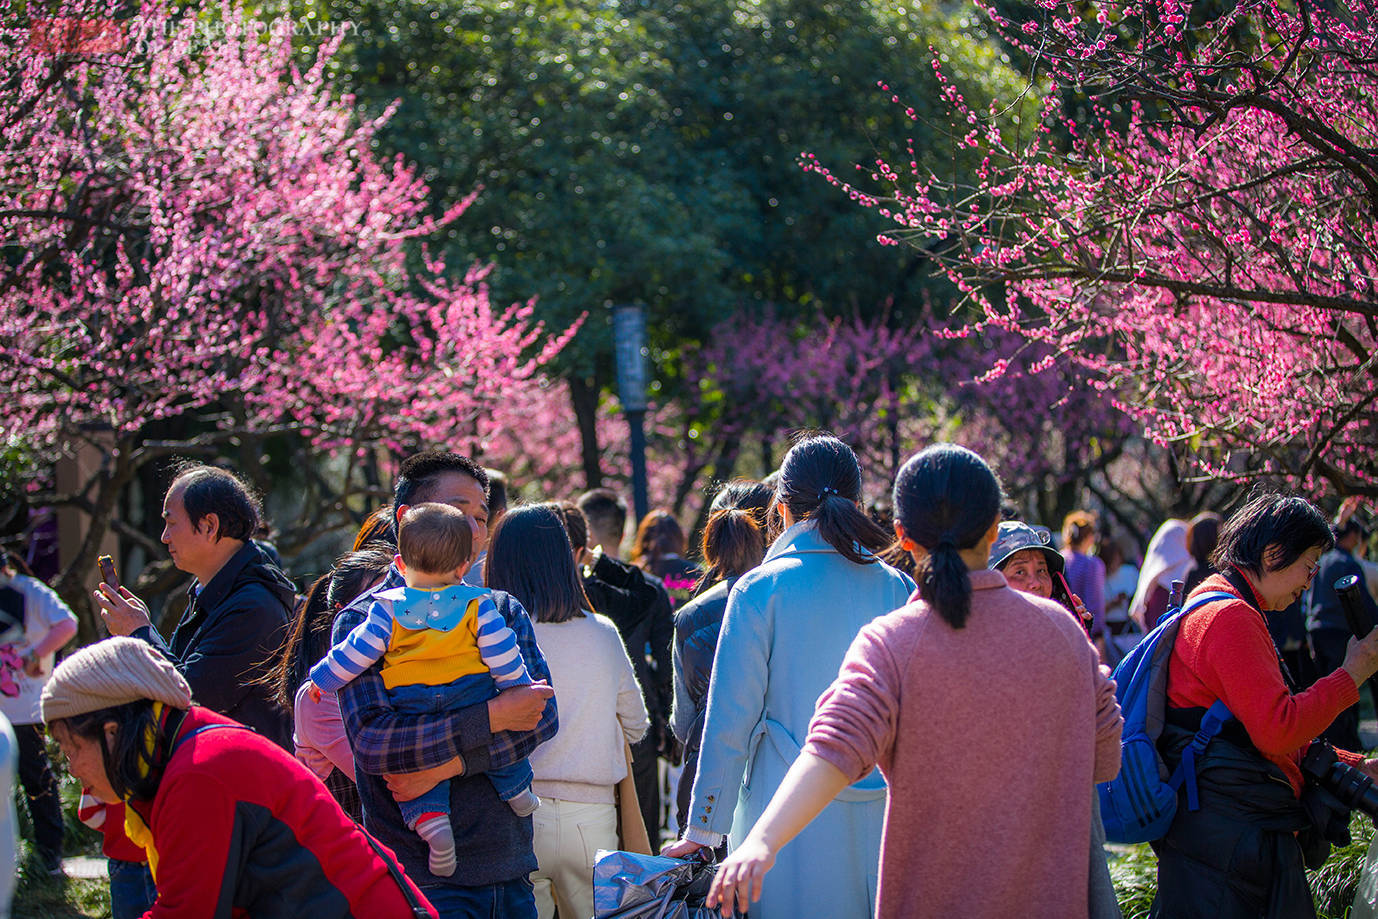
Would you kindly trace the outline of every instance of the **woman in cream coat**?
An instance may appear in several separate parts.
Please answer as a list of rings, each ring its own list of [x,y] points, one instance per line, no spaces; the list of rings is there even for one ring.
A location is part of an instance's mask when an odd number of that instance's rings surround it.
[[[514,595],[531,614],[536,638],[549,666],[558,704],[559,728],[556,737],[537,748],[529,758],[534,775],[532,787],[542,802],[533,815],[533,845],[539,868],[531,875],[539,917],[550,919],[558,905],[561,917],[593,917],[592,871],[597,849],[618,849],[614,787],[628,773],[623,745],[640,739],[650,724],[640,689],[616,628],[608,618],[590,612],[574,564],[571,546],[556,505],[536,505],[508,511],[489,545],[485,584]]]

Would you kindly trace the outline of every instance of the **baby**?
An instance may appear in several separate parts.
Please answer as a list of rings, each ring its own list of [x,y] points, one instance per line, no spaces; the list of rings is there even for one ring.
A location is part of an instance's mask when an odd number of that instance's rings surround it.
[[[365,621],[355,628],[310,671],[314,691],[337,691],[382,658],[381,675],[395,709],[414,714],[452,711],[490,699],[502,689],[531,682],[513,633],[497,610],[488,591],[460,584],[474,559],[474,524],[463,512],[445,504],[423,503],[405,510],[399,523],[397,564],[407,584],[375,593]],[[429,871],[438,876],[452,876],[456,866],[455,845],[450,819],[450,782],[445,780],[415,800],[397,802],[405,822],[429,844]],[[541,802],[531,789],[532,769],[525,758],[512,766],[486,772],[499,796],[520,816],[530,815]]]

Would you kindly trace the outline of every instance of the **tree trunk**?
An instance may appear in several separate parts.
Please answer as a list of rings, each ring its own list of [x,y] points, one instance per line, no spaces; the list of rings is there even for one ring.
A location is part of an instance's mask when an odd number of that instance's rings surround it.
[[[133,447],[132,441],[123,440],[103,459],[103,467],[95,482],[96,496],[87,507],[90,521],[80,548],[72,560],[55,579],[53,589],[72,610],[78,621],[78,642],[83,645],[96,641],[104,632],[103,626],[99,624],[95,607],[87,593],[88,576],[95,567],[100,548],[109,528],[116,504],[123,490],[133,478],[136,470],[130,466],[128,459]],[[77,503],[81,504],[86,495],[77,495]]]
[[[591,382],[579,376],[571,376],[568,381],[572,404],[580,434],[583,471],[587,490],[602,487],[603,478],[599,456],[596,422],[599,397],[599,389],[595,381]]]
[[[741,449],[741,436],[733,435],[726,439],[712,464],[712,480],[720,484],[725,484],[733,476]],[[706,500],[702,502],[694,522],[690,528],[688,547],[691,556],[696,556],[703,529],[706,525],[712,500],[705,496]],[[681,508],[677,506],[675,512],[677,517]]]

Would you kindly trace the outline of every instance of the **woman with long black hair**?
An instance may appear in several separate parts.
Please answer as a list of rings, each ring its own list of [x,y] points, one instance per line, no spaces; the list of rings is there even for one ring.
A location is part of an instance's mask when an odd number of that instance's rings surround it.
[[[490,540],[485,570],[486,586],[513,595],[532,616],[535,635],[548,664],[559,701],[560,728],[555,737],[532,752],[533,788],[543,802],[533,815],[533,845],[539,868],[531,875],[539,917],[550,919],[558,905],[560,916],[588,917],[594,914],[592,882],[593,860],[597,849],[618,849],[614,786],[628,774],[624,746],[640,739],[650,724],[633,668],[612,621],[591,611],[574,564],[573,549],[557,504],[517,507],[506,514]]]
[[[837,796],[879,764],[889,785],[876,914],[885,919],[1009,919],[1086,919],[1092,782],[1111,779],[1118,769],[1121,720],[1111,684],[1079,622],[1058,604],[1010,589],[999,571],[986,569],[1000,517],[1000,483],[979,456],[961,447],[940,444],[920,452],[903,466],[895,483],[896,537],[915,560],[920,585],[914,602],[864,626],[849,649],[839,675],[819,700],[803,749],[747,838],[720,868],[708,903],[729,902],[744,910],[752,899],[769,895],[773,881]],[[821,885],[832,881],[833,863],[821,858],[812,864]],[[858,915],[855,905],[843,912],[802,909],[798,915]]]
[[[891,539],[861,508],[861,468],[853,451],[836,437],[815,435],[801,440],[787,453],[778,476],[774,506],[785,527],[759,567],[742,575],[729,593],[713,669],[701,751],[683,838],[666,852],[683,856],[702,847],[717,848],[727,833],[739,844],[797,757],[818,695],[831,683],[856,632],[870,620],[905,604],[914,583],[875,556]],[[881,775],[868,770],[845,790],[781,863],[752,912],[753,919],[788,919],[805,914],[843,919],[871,916],[886,791]]]
[[[676,796],[677,826],[684,826],[690,801],[689,795],[696,773],[714,657],[722,621],[732,587],[742,575],[759,565],[765,555],[766,543],[762,527],[749,509],[725,507],[712,513],[704,529],[701,545],[702,556],[707,567],[701,580],[701,593],[676,612],[673,654],[674,688],[671,726],[677,738],[684,746],[683,765]]]

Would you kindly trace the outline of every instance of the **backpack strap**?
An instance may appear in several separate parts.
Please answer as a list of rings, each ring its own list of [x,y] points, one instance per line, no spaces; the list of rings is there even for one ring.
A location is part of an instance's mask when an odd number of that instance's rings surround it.
[[[1197,761],[1209,743],[1234,716],[1222,700],[1216,700],[1203,716],[1200,727],[1189,745],[1184,749],[1180,762],[1169,779],[1169,784],[1174,791],[1186,787],[1188,810],[1193,811],[1199,810],[1199,795],[1196,781]],[[1211,591],[1196,596],[1183,608],[1180,615],[1184,616],[1208,603],[1224,599],[1238,599],[1235,595],[1222,591]]]
[[[214,723],[201,726],[189,732],[176,740],[169,753],[169,760],[185,742],[202,733],[211,730],[220,729],[243,730],[254,731],[252,727],[240,724]]]
[[[1169,780],[1169,784],[1175,792],[1185,785],[1188,809],[1193,812],[1199,809],[1199,799],[1196,777],[1198,757],[1203,754],[1208,744],[1233,717],[1222,700],[1216,700],[1202,718],[1201,726],[1190,743],[1183,751],[1181,759]]]
[[[1240,598],[1234,594],[1226,591],[1209,591],[1204,593],[1193,596],[1188,602],[1183,605],[1181,612],[1183,616],[1211,602],[1218,600],[1230,599],[1239,600]]]

